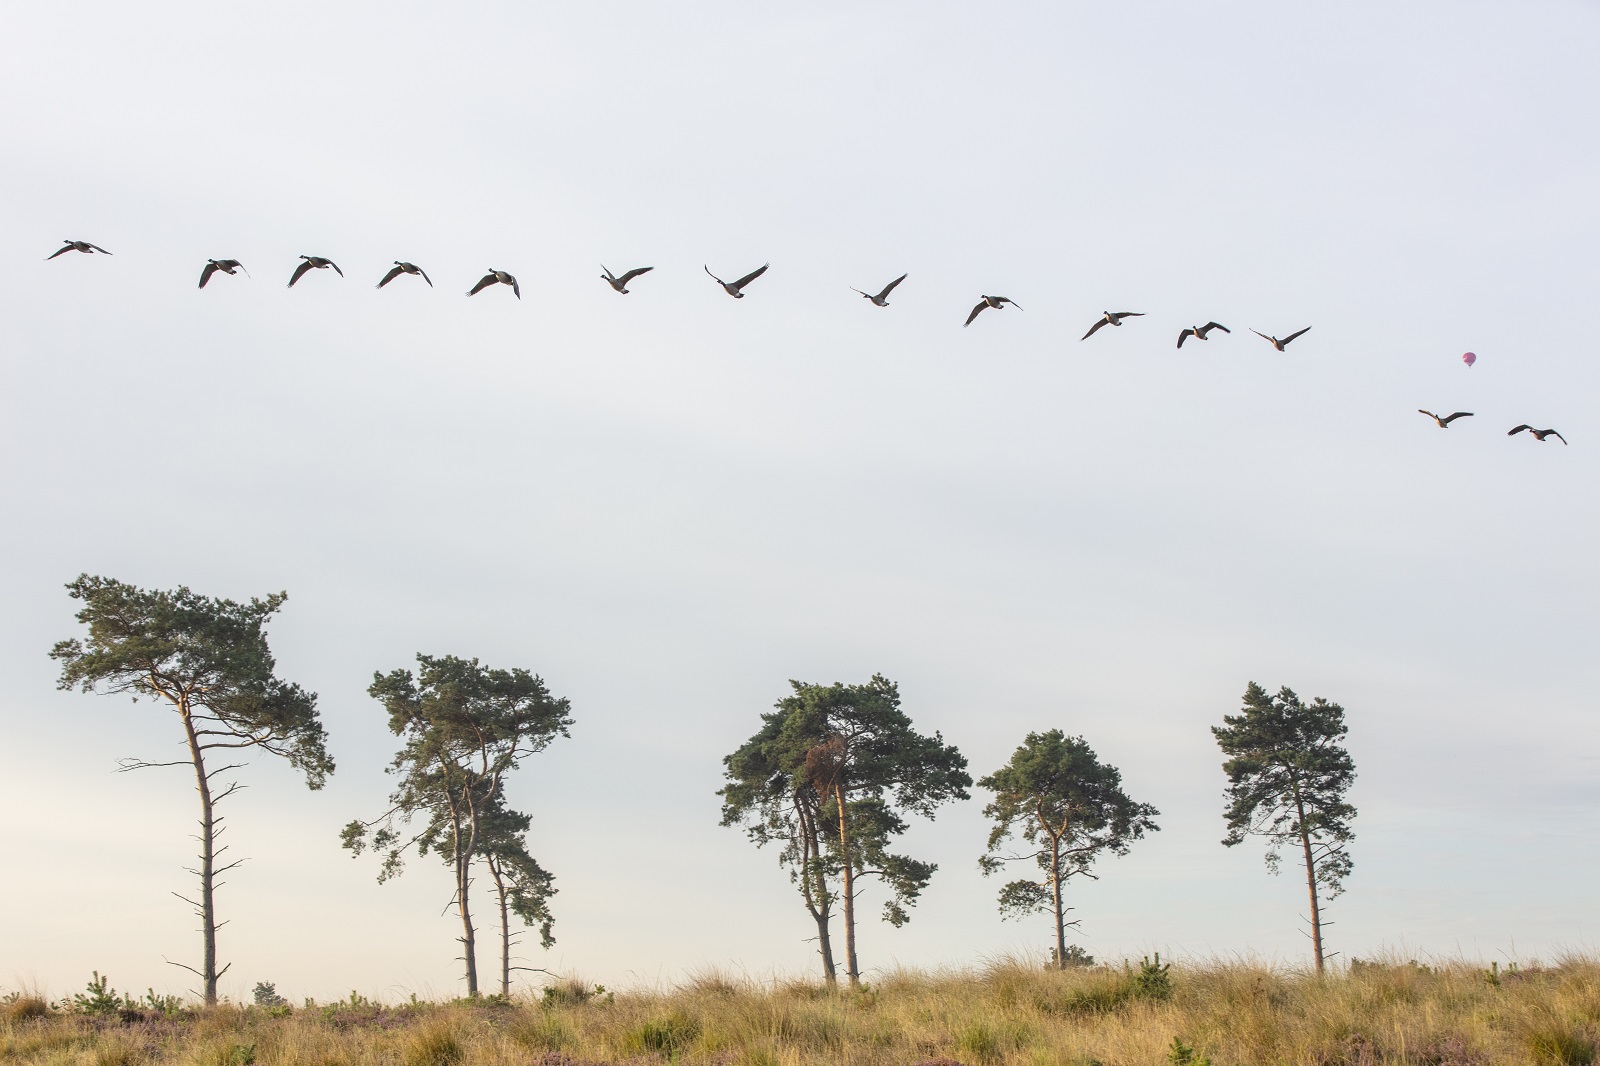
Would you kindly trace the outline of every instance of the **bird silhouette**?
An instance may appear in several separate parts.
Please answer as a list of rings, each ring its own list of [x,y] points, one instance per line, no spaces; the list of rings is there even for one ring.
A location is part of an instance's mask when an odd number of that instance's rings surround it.
[[[1253,333],[1269,341],[1278,352],[1284,352],[1286,345],[1307,332],[1312,327],[1306,327],[1281,339],[1261,333],[1252,329]]]
[[[502,284],[511,286],[516,297],[520,300],[520,288],[516,279],[511,273],[492,268],[466,295],[470,296],[474,295],[493,284]]]
[[[294,271],[288,283],[288,287],[292,288],[300,278],[312,269],[325,269],[330,267],[343,278],[342,270],[330,259],[315,256],[301,255],[300,257],[303,261]]]
[[[1004,304],[1009,304],[1018,308],[1023,309],[1014,301],[1005,297],[984,295],[979,303],[972,310],[964,323],[964,327],[970,325],[980,312],[988,308],[1002,309]]]
[[[1120,326],[1125,317],[1142,317],[1144,313],[1126,312],[1114,312],[1105,311],[1100,319],[1090,327],[1081,340],[1086,340],[1104,326]]]
[[[235,259],[214,260],[208,260],[199,281],[199,288],[204,288],[214,273],[219,272],[232,275],[239,270],[244,270],[242,263]],[[246,269],[244,274],[249,275]]]
[[[394,266],[375,287],[382,288],[402,273],[420,276],[432,287],[431,280],[422,269],[409,262],[394,261]]]
[[[874,295],[852,287],[852,291],[857,292],[876,306],[881,307],[889,306],[887,298],[892,291],[909,275],[903,274],[886,285],[881,291]]]
[[[1419,409],[1419,413],[1422,413],[1435,420],[1438,425],[1441,429],[1448,428],[1450,423],[1454,420],[1463,417],[1473,417],[1473,412],[1455,412],[1447,416],[1440,416],[1430,411]]]
[[[1509,431],[1508,436],[1515,435],[1524,431],[1529,432],[1533,437],[1542,442],[1549,436],[1554,436],[1565,445],[1568,443],[1560,433],[1553,429],[1536,429],[1529,425],[1521,424]]]
[[[628,294],[627,284],[633,279],[654,269],[653,267],[636,268],[628,271],[619,277],[614,275],[602,263],[602,268],[605,273],[601,276],[615,291],[622,294]]]
[[[89,242],[67,239],[63,247],[46,258],[46,262],[70,251],[74,251],[82,253],[98,253],[110,255],[106,250]]]
[[[1232,333],[1230,329],[1217,322],[1211,321],[1202,326],[1190,327],[1181,331],[1178,338],[1176,347],[1181,349],[1186,339],[1192,337],[1200,341],[1208,340],[1207,334],[1212,330],[1216,329],[1228,333]]]
[[[742,289],[760,276],[769,268],[770,262],[732,283],[725,282],[709,271],[709,267],[705,266],[706,273],[710,276],[731,296],[742,299],[744,295]]]

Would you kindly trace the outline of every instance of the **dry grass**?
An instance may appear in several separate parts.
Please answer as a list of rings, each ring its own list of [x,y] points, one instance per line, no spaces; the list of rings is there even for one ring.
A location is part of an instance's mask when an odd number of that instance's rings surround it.
[[[279,1015],[248,1008],[224,1008],[180,1018],[92,1018],[8,1003],[0,1017],[0,1063],[115,1066],[173,1062],[182,1066],[357,1066],[475,1066],[479,1064],[704,1063],[731,1066],[872,1066],[940,1061],[976,1066],[1130,1066],[1185,1061],[1199,1065],[1414,1066],[1595,1066],[1600,1042],[1600,962],[1573,958],[1553,967],[1491,977],[1474,965],[1370,965],[1328,979],[1248,964],[1175,966],[1169,981],[1138,981],[1138,968],[1098,967],[1059,974],[1013,963],[971,973],[892,973],[858,994],[836,993],[803,981],[762,985],[710,973],[669,991],[598,995],[579,983],[560,988],[539,1002],[310,1008]]]

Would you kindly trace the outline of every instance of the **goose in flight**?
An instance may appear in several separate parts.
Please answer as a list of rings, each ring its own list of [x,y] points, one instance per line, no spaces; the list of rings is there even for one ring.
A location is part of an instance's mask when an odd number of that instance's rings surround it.
[[[244,269],[241,262],[235,259],[214,260],[208,260],[206,267],[203,270],[199,282],[199,288],[204,288],[214,273],[219,271],[230,275],[234,275],[236,271]],[[245,270],[246,276],[249,276],[247,270]]]
[[[769,263],[731,283],[725,282],[709,271],[709,267],[705,266],[706,273],[710,276],[731,296],[735,298],[744,298],[742,289],[754,280],[760,277],[769,267]]]
[[[1312,327],[1306,327],[1281,339],[1261,333],[1252,329],[1253,333],[1269,341],[1278,352],[1284,352],[1286,345],[1307,332]]]
[[[853,291],[858,293],[878,307],[888,307],[888,302],[887,298],[894,288],[904,281],[908,274],[903,274],[889,283],[879,292],[875,295],[851,287]]]
[[[1560,433],[1553,429],[1536,429],[1529,425],[1522,424],[1509,431],[1508,436],[1527,431],[1541,443],[1549,436],[1554,436],[1565,445],[1568,443]]]
[[[1463,417],[1473,417],[1473,412],[1462,412],[1458,411],[1446,416],[1440,416],[1430,411],[1419,409],[1419,413],[1422,413],[1435,420],[1438,425],[1441,429],[1448,428],[1450,423],[1454,420]]]
[[[1200,341],[1209,340],[1207,335],[1211,330],[1218,329],[1226,333],[1232,333],[1229,329],[1218,322],[1210,321],[1206,325],[1186,328],[1180,332],[1176,347],[1180,349],[1187,338],[1192,337]]]
[[[291,289],[299,279],[311,269],[323,269],[331,267],[343,278],[342,270],[330,259],[315,256],[301,255],[300,257],[303,261],[294,271],[288,284]]]
[[[1002,296],[994,296],[984,295],[981,300],[972,310],[963,325],[968,327],[980,312],[988,308],[1002,309],[1003,305],[1010,304],[1021,310],[1020,306],[1010,299]]]
[[[74,251],[82,253],[98,253],[110,255],[106,250],[90,242],[66,239],[62,248],[47,257],[47,261],[70,251]]]
[[[492,268],[468,293],[468,297],[474,295],[493,284],[502,284],[511,286],[516,297],[520,300],[520,288],[516,278],[508,272]]]
[[[1104,326],[1120,326],[1125,317],[1142,317],[1144,313],[1128,312],[1114,312],[1104,311],[1101,319],[1094,323],[1080,340],[1086,340]]]
[[[651,267],[636,268],[628,271],[620,276],[614,276],[603,263],[602,268],[604,272],[602,276],[615,291],[622,294],[628,294],[627,284],[633,279],[654,269]]]
[[[394,261],[394,266],[377,285],[378,289],[383,287],[403,273],[419,276],[432,287],[431,281],[423,270],[412,263],[399,261]]]

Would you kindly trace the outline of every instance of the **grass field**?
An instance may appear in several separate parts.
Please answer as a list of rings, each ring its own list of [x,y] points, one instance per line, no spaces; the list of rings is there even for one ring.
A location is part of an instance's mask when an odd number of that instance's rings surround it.
[[[671,990],[609,994],[571,981],[524,1002],[379,1005],[360,1000],[290,1009],[226,1006],[207,1011],[117,1007],[52,1006],[39,996],[12,993],[0,1008],[0,1062],[110,1066],[143,1063],[310,1066],[377,1063],[401,1066],[537,1063],[553,1066],[664,1062],[798,1066],[802,1064],[1091,1064],[1349,1064],[1592,1064],[1600,1041],[1600,962],[1576,957],[1551,966],[1489,972],[1470,964],[1361,963],[1328,978],[1248,964],[1095,966],[1058,973],[1010,962],[968,973],[902,973],[885,976],[858,993],[831,992],[811,983],[754,984],[709,974]]]

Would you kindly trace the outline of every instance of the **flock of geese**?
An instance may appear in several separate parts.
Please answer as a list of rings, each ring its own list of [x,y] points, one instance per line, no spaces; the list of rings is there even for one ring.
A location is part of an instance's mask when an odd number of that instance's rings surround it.
[[[312,270],[331,269],[342,278],[344,272],[330,258],[302,254],[287,283],[290,289]],[[746,287],[761,277],[770,267],[770,262],[732,281],[725,281],[705,267],[705,271],[731,298],[744,299]],[[508,286],[520,301],[520,286],[514,274],[492,267],[467,293],[469,298],[494,285]],[[241,271],[250,276],[238,259],[207,259],[198,283],[203,290],[217,272],[232,276]],[[633,268],[618,276],[602,263],[602,278],[616,293],[629,294],[628,283],[654,269],[649,266]],[[403,275],[419,277],[432,289],[433,283],[424,270],[413,263],[396,260],[376,286],[381,289]],[[1121,327],[1126,319],[1144,317],[1143,312],[1105,311],[1080,339],[1086,341],[1104,327]],[[1021,306],[1008,297],[984,294],[968,314],[962,326],[970,326],[980,313],[989,309],[1002,310],[1008,305],[1021,310]],[[1178,335],[1176,347],[1181,349],[1186,340],[1208,341],[1211,331],[1233,332],[1218,321],[1209,321],[1204,325],[1185,327]],[[888,297],[909,275],[904,273],[875,293],[850,288],[878,308],[889,307]],[[104,248],[87,241],[67,239],[59,250],[46,257],[47,261],[70,252],[111,255]],[[1567,445],[1565,438],[1553,428],[1540,429],[1523,423],[1508,431],[1510,437],[1526,431],[1534,439],[1542,443],[1552,436]],[[1281,354],[1289,344],[1309,331],[1309,326],[1281,337],[1250,330]],[[1459,411],[1443,416],[1424,409],[1417,409],[1444,430],[1459,418],[1474,417],[1472,412]]]

